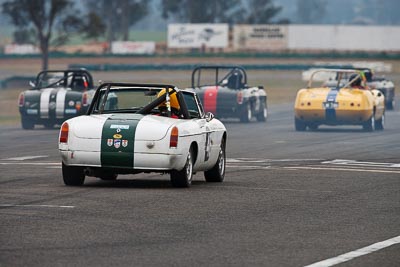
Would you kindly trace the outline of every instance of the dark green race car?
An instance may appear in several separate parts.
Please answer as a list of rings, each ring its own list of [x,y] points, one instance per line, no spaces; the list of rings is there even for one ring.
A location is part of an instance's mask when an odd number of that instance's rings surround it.
[[[85,70],[80,69],[78,70],[49,70],[40,72],[37,76],[35,82],[30,82],[32,88],[21,93],[18,101],[22,127],[24,129],[33,129],[35,125],[43,125],[47,128],[53,128],[55,124],[60,124],[67,119],[80,115],[85,114],[90,104],[94,91],[93,79],[90,73]]]

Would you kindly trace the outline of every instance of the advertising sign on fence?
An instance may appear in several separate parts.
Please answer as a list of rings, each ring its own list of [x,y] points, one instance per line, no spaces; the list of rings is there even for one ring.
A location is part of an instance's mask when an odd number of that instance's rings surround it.
[[[287,31],[288,33],[287,26],[283,25],[235,25],[233,29],[234,37],[234,48],[237,50],[254,50],[261,51],[287,49]]]
[[[370,26],[348,25],[290,25],[288,33],[289,34],[288,49],[311,50],[321,50],[350,51],[400,51],[400,27],[396,26]]]
[[[168,48],[200,48],[204,47],[211,48],[224,48],[228,46],[228,31],[229,29],[228,24],[168,24]]]
[[[138,42],[132,41],[113,41],[111,45],[111,53],[116,54],[153,54],[155,53],[155,49],[156,47],[155,42],[149,41]]]
[[[4,54],[16,54],[20,55],[33,54],[39,54],[40,52],[39,48],[31,44],[9,44],[5,46],[4,50]]]

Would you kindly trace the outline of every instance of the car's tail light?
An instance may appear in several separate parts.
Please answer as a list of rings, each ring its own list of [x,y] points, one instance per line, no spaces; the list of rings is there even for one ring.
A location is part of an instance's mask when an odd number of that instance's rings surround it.
[[[170,148],[176,148],[178,144],[178,138],[179,132],[177,127],[175,126],[174,126],[171,131],[170,142]]]
[[[85,91],[88,87],[88,83],[86,79],[84,79],[84,85]]]
[[[77,102],[75,105],[75,109],[78,111],[80,111],[80,110],[82,106],[81,102]]]
[[[243,93],[242,92],[238,92],[237,95],[237,102],[238,104],[242,104],[243,102]]]
[[[69,127],[68,122],[67,124],[66,122],[62,124],[60,132],[59,141],[61,143],[67,143],[68,141]]]
[[[19,96],[19,102],[18,100],[19,107],[23,107],[25,102],[24,94],[22,92]]]
[[[88,96],[86,92],[84,94],[83,92],[82,99],[82,104],[83,106],[87,106],[88,104]]]

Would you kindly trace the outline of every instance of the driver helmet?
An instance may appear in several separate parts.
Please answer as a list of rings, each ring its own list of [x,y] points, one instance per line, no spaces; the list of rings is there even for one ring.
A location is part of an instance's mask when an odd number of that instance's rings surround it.
[[[180,110],[180,106],[177,97],[176,93],[175,91],[172,95],[170,94],[170,104],[171,108],[178,110]],[[163,89],[158,93],[157,97],[161,97],[162,96],[166,93],[166,89]],[[166,100],[159,105],[159,108],[166,107]],[[169,91],[171,94],[172,90],[171,87],[169,90]]]

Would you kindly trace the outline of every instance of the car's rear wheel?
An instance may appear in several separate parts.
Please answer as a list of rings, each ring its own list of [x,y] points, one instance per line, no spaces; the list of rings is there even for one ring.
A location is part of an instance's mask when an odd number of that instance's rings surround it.
[[[215,164],[212,169],[209,170],[204,172],[205,180],[208,182],[223,182],[225,174],[226,161],[225,144],[225,140],[222,140],[219,153],[217,162]]]
[[[307,126],[306,123],[299,119],[295,117],[295,130],[298,131],[305,131]]]
[[[363,126],[363,130],[368,132],[372,132],[374,130],[375,122],[374,115],[375,117],[374,113],[366,122],[364,122],[362,126]]]
[[[22,116],[21,119],[21,124],[23,129],[30,130],[34,128],[34,122],[28,118],[27,118],[24,116]]]
[[[173,170],[170,175],[171,183],[173,187],[190,187],[192,181],[193,173],[193,164],[192,149],[191,147],[188,153],[185,165],[183,169],[179,171]]]
[[[241,122],[249,122],[251,120],[252,116],[252,112],[250,103],[247,103],[244,109],[241,114],[240,119]]]
[[[258,121],[263,122],[265,122],[267,118],[268,114],[268,112],[266,104],[262,102],[260,105],[260,111],[257,115],[256,117]]]
[[[385,114],[383,114],[381,118],[379,120],[375,120],[375,130],[384,130],[385,116]]]
[[[62,172],[64,184],[70,186],[78,186],[83,185],[85,178],[84,170],[83,167],[73,166],[68,166],[63,163],[62,164]]]

